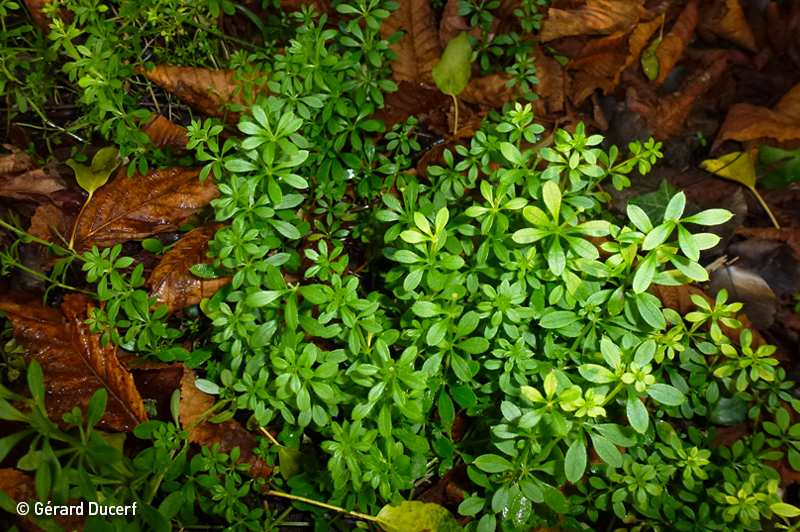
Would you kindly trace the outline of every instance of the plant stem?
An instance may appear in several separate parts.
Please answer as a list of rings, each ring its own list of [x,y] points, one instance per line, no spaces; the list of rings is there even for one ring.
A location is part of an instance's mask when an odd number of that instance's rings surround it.
[[[453,98],[455,112],[454,121],[454,126],[453,135],[457,134],[458,128],[458,116],[459,112],[458,105],[458,101],[455,95],[451,94],[452,100]]]
[[[263,427],[259,427],[259,430],[264,433],[265,436],[275,445],[280,447],[284,447]]]
[[[767,213],[775,227],[775,228],[780,229],[779,225],[773,214],[762,197],[758,192],[755,187],[749,187]]]
[[[93,191],[89,191],[87,199],[83,205],[78,215],[75,220],[71,237],[68,248],[69,250],[73,250],[74,239],[75,237],[78,223],[86,207],[91,200],[93,195]]]
[[[370,515],[352,511],[348,512],[346,509],[302,497],[281,492],[274,490],[268,490],[263,493],[266,495],[279,497],[309,504],[330,510],[346,514],[352,516],[377,523],[385,529],[388,524],[382,519]]]

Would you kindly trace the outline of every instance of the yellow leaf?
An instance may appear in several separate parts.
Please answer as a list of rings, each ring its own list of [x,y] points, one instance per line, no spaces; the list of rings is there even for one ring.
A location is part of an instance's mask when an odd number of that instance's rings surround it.
[[[720,177],[740,183],[751,189],[755,187],[756,181],[756,175],[753,161],[750,153],[740,152],[735,152],[716,159],[710,159],[702,162],[700,167]]]

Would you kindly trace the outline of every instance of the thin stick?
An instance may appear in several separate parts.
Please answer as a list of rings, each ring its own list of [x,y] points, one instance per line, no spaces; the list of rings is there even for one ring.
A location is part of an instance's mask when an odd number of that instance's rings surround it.
[[[767,213],[773,223],[776,229],[780,229],[779,225],[773,214],[767,205],[762,197],[757,191],[754,187],[749,187]]]
[[[71,251],[73,251],[74,238],[75,238],[77,226],[84,211],[89,202],[91,201],[93,193],[89,192],[88,198],[82,207],[75,221],[71,237],[68,248]]]
[[[259,431],[260,429],[270,441],[275,445],[279,446],[280,447],[284,447],[263,427],[259,427]]]
[[[349,512],[343,508],[338,507],[302,497],[281,492],[273,490],[268,490],[263,493],[266,495],[285,498],[309,504],[330,510],[346,514],[355,517],[374,522],[379,524],[386,528],[387,523],[382,519],[370,515],[352,511]]]

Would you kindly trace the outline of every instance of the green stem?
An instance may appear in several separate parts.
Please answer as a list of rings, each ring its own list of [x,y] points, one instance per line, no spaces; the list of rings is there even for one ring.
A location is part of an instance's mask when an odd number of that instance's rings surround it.
[[[64,284],[45,275],[24,266],[20,263],[14,261],[13,266],[25,272],[47,281],[53,285],[68,290],[85,294],[94,297],[98,297],[97,293],[84,290]]]
[[[87,199],[83,205],[78,215],[75,220],[71,237],[68,248],[71,252],[73,249],[74,239],[76,234],[77,226],[82,215],[86,207],[91,200],[93,195],[93,191],[89,191]]]
[[[355,517],[377,523],[386,530],[388,523],[382,519],[370,515],[352,511],[348,511],[343,508],[331,505],[303,497],[285,493],[274,490],[268,490],[263,493],[269,496],[275,496],[309,504]]]

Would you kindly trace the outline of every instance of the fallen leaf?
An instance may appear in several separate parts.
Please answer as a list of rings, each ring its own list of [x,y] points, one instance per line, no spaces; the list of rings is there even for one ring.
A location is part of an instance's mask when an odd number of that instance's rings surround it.
[[[439,44],[442,49],[446,48],[448,43],[459,35],[461,31],[465,31],[471,36],[477,39],[481,39],[481,30],[479,26],[469,27],[463,16],[458,14],[459,9],[457,5],[459,0],[448,0],[443,11],[439,27]],[[498,11],[495,8],[493,15]]]
[[[169,252],[165,254],[158,266],[154,269],[147,282],[151,296],[157,297],[156,306],[167,304],[169,313],[200,303],[203,298],[209,298],[223,286],[232,281],[230,276],[213,279],[200,278],[190,272],[190,268],[197,264],[212,263],[213,259],[207,257],[208,243],[223,224],[214,222],[202,226],[189,232],[181,238]]]
[[[426,503],[418,501],[404,501],[400,505],[388,504],[379,511],[377,517],[380,521],[380,526],[387,532],[463,532],[463,528],[446,508],[434,503]]]
[[[52,0],[23,0],[37,26],[45,35],[49,35],[51,31],[50,25],[53,20],[43,13],[43,9],[54,1]],[[66,25],[72,24],[74,17],[73,12],[61,6],[57,15]]]
[[[730,301],[736,301],[744,304],[743,310],[750,318],[754,326],[760,330],[767,330],[774,322],[777,301],[775,294],[764,279],[756,273],[735,264],[718,269],[710,274],[710,294],[714,296],[723,289],[727,290]]]
[[[615,77],[615,83],[618,83],[620,74],[637,60],[649,41],[651,37],[661,26],[661,17],[638,24],[634,30],[632,31],[628,40],[628,55],[623,65],[617,73]]]
[[[9,294],[0,299],[0,310],[6,311],[14,329],[14,336],[18,344],[24,349],[26,361],[36,360],[41,364],[45,380],[45,401],[47,413],[51,420],[63,427],[62,415],[77,406],[85,412],[93,393],[100,388],[106,388],[108,392],[107,410],[97,426],[103,430],[130,431],[139,423],[148,420],[141,396],[135,386],[133,378],[118,360],[116,344],[111,343],[106,347],[102,346],[99,334],[93,334],[86,322],[94,305],[89,297],[81,294],[70,294],[65,297],[60,309],[42,306],[38,303],[19,303],[23,299],[17,294]]]
[[[400,82],[398,91],[386,94],[384,107],[376,111],[371,117],[384,123],[388,131],[395,125],[405,123],[408,118],[412,116],[428,115],[441,109],[451,104],[451,98],[444,94],[436,88],[420,83]],[[426,117],[420,117],[420,122],[427,122]]]
[[[109,247],[121,242],[139,238],[144,238],[160,232],[177,229],[199,210],[207,205],[217,194],[217,188],[210,176],[205,181],[199,181],[200,168],[180,167],[162,170],[152,170],[145,175],[135,172],[131,178],[127,178],[127,168],[120,169],[114,181],[101,188],[76,221],[74,248],[80,251],[88,250],[95,245],[100,248]]]
[[[229,453],[234,447],[238,447],[241,452],[238,464],[247,464],[251,466],[247,473],[255,477],[266,477],[272,474],[272,468],[266,465],[263,459],[258,458],[253,451],[257,446],[254,436],[243,427],[236,420],[230,420],[217,424],[204,421],[194,426],[189,432],[189,441],[209,447],[219,443],[221,453]],[[215,404],[215,398],[201,391],[195,386],[196,374],[186,367],[181,384],[180,421],[184,429]]]
[[[769,29],[767,36],[774,50],[779,53],[788,53],[791,40],[789,36],[789,29],[787,24],[787,20],[780,11],[779,6],[777,2],[770,2],[767,6],[765,15],[766,19],[766,25]]]
[[[141,363],[128,367],[132,374],[137,388],[143,399],[152,401],[156,412],[154,419],[167,422],[172,422],[171,401],[174,391],[180,389],[184,371],[184,364],[154,364],[149,360],[144,360],[134,357],[136,361]],[[125,365],[125,360],[120,361]]]
[[[37,167],[36,162],[31,155],[10,145],[4,145],[5,148],[11,150],[13,153],[0,155],[0,176],[4,176],[10,174],[15,174],[28,171]]]
[[[472,49],[466,32],[462,31],[456,38],[449,42],[441,58],[432,69],[432,75],[437,87],[445,94],[452,96],[457,96],[463,92],[469,81],[471,74],[471,65]]]
[[[800,150],[788,151],[765,145],[759,149],[759,159],[761,164],[769,169],[767,175],[761,180],[761,184],[764,188],[773,189],[781,189],[786,187],[790,183],[800,180]]]
[[[663,83],[671,71],[681,58],[685,49],[688,45],[694,33],[698,18],[697,3],[692,0],[687,6],[678,18],[668,34],[664,38],[657,50],[656,49],[655,55],[659,62],[658,76],[655,81],[659,86]]]
[[[712,150],[716,149],[724,140],[735,140],[741,142],[762,138],[771,138],[780,141],[785,141],[800,138],[800,120],[788,115],[779,113],[764,107],[758,107],[744,102],[731,106],[714,144]]]
[[[4,491],[11,499],[18,503],[38,500],[35,478],[17,469],[8,468],[0,470],[0,490]],[[83,532],[85,525],[85,516],[78,515],[76,510],[74,515],[59,515],[54,518],[64,530],[70,532]],[[19,520],[23,530],[32,532],[41,530],[30,517],[20,515]],[[84,503],[76,500],[69,500],[66,505],[76,507]]]
[[[65,188],[65,185],[61,179],[50,174],[41,169],[37,169],[28,171],[22,174],[12,177],[6,177],[0,178],[0,196],[17,199],[24,200],[36,199],[36,196],[42,196],[49,197],[49,195]]]
[[[546,55],[540,50],[535,48],[533,52],[535,56],[534,65],[537,69],[537,76],[540,82],[532,87],[534,91],[544,103],[549,114],[554,114],[564,110],[566,94],[565,93],[565,74],[564,69],[556,59]]]
[[[514,101],[514,87],[508,88],[504,85],[512,78],[509,74],[501,73],[497,73],[477,78],[472,78],[465,89],[460,95],[460,99],[469,103],[483,105],[489,107],[501,107],[504,103]]]
[[[569,11],[555,8],[549,8],[547,17],[544,21],[539,36],[539,42],[546,42],[567,36],[604,34],[609,35],[635,24],[639,19],[647,13],[643,6],[643,0],[587,0],[585,6],[579,9]]]
[[[736,233],[741,235],[751,240],[766,240],[784,242],[789,246],[795,258],[800,260],[800,228],[783,228],[777,229],[773,227],[757,228],[751,228],[742,226],[736,229]]]
[[[628,48],[628,39],[629,31],[625,30],[610,36],[589,41],[578,56],[569,63],[567,68],[573,70],[580,70],[597,77],[613,77],[617,75],[624,65]]]
[[[399,3],[399,7],[387,18],[383,22],[380,29],[381,38],[387,39],[396,32],[401,31],[405,32],[402,38],[389,47],[399,56],[397,60],[392,63],[392,70],[395,81],[399,82],[403,81],[429,83],[433,83],[432,72],[433,68],[439,60],[442,50],[439,44],[439,35],[436,16],[428,0],[407,0]]]
[[[226,115],[223,105],[228,103],[246,106],[247,102],[244,96],[244,91],[240,86],[242,82],[234,80],[236,70],[214,70],[192,67],[174,66],[162,64],[149,71],[141,67],[136,67],[136,73],[145,76],[150,80],[169,92],[176,93],[177,97],[195,109],[213,117],[222,117]],[[266,74],[258,79],[252,89],[253,97],[262,92],[266,93]],[[241,113],[227,112],[228,121],[237,121]]]
[[[56,234],[53,227],[59,232],[62,238],[68,238],[69,227],[66,217],[61,209],[52,203],[40,205],[31,219],[31,224],[28,233],[36,237],[49,242],[62,244],[61,240]]]
[[[439,504],[452,512],[456,513],[459,505],[463,502],[466,493],[474,492],[475,486],[468,476],[467,471],[468,466],[465,464],[461,464],[450,469],[431,487],[420,495],[416,500],[422,502]]]
[[[570,100],[578,106],[598,89],[602,90],[604,95],[613,92],[616,86],[612,80],[606,77],[597,76],[584,72],[578,72],[570,82]]]
[[[162,150],[168,147],[172,149],[173,153],[185,150],[188,140],[186,129],[177,125],[162,115],[155,115],[148,121],[142,123],[142,129],[148,137],[153,145]]]
[[[708,30],[720,37],[733,42],[753,52],[757,52],[758,48],[755,37],[742,8],[739,0],[716,0],[715,5],[708,11],[702,24],[703,28]]]
[[[700,71],[685,81],[679,90],[660,100],[655,113],[651,116],[646,118],[657,139],[664,139],[672,135],[680,134],[693,106],[714,84],[720,77],[727,67],[727,60],[723,58],[713,63],[708,69]]]

